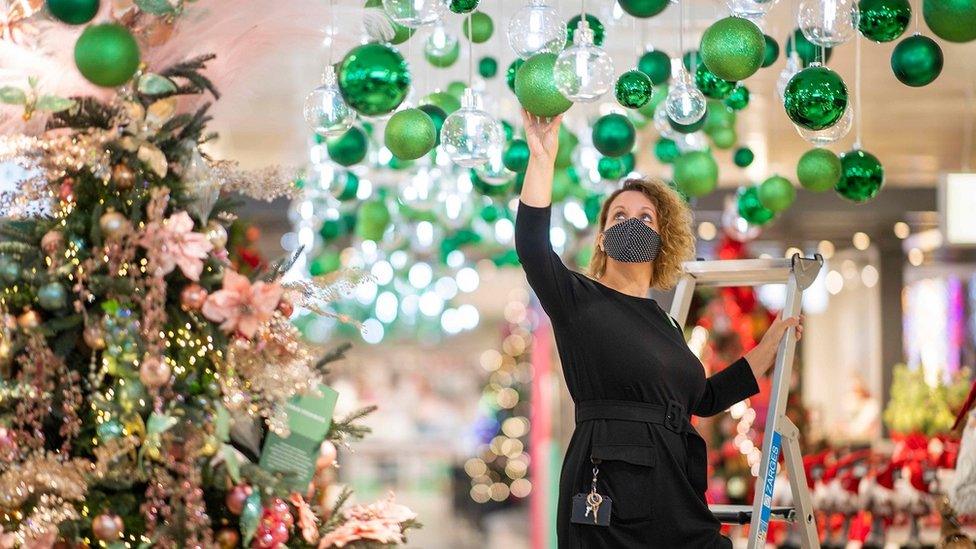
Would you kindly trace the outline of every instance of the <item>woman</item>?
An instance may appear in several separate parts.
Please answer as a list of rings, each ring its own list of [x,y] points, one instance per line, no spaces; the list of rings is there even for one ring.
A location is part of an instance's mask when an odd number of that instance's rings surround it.
[[[550,246],[549,231],[553,168],[561,116],[545,121],[522,112],[530,155],[517,214],[515,234],[516,249],[529,283],[550,317],[568,389],[576,407],[576,426],[565,457],[560,478],[557,525],[560,549],[691,548],[698,549],[731,548],[733,543],[719,532],[720,524],[705,505],[706,461],[704,442],[689,422],[690,415],[711,416],[758,392],[757,379],[773,365],[777,347],[787,329],[794,326],[798,339],[802,331],[798,317],[776,320],[756,347],[721,372],[707,379],[702,365],[688,347],[681,330],[653,299],[646,298],[649,289],[673,287],[679,276],[681,262],[694,256],[690,210],[672,189],[657,181],[629,180],[602,203],[590,277],[568,270]],[[592,507],[582,514],[586,520],[572,519],[575,495],[590,493],[596,468],[595,492],[611,500],[609,526],[590,524]]]

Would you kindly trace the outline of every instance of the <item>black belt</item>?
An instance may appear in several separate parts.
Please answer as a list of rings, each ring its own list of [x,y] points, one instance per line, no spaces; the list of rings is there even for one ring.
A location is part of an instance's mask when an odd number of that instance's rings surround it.
[[[601,419],[632,421],[660,424],[677,433],[685,433],[693,430],[689,417],[685,414],[684,407],[677,400],[669,400],[667,404],[663,405],[633,401],[611,400],[590,400],[579,402],[576,407],[575,418],[577,424],[586,421]]]

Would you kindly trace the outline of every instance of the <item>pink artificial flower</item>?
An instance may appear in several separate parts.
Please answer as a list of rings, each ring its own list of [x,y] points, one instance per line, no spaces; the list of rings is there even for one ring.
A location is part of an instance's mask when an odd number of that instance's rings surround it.
[[[386,544],[398,544],[404,542],[402,524],[418,517],[415,513],[407,507],[394,502],[394,495],[391,491],[386,499],[370,504],[362,504],[353,506],[345,510],[343,514],[346,520],[334,530],[325,535],[320,542],[318,548],[323,549],[331,547],[342,547],[358,540],[370,540]]]
[[[140,241],[141,245],[152,253],[158,267],[157,275],[164,275],[172,272],[178,265],[186,277],[194,281],[198,281],[203,269],[203,259],[213,250],[213,246],[204,233],[193,232],[194,222],[187,212],[179,211],[161,223],[153,222],[148,224]]]
[[[308,543],[312,544],[318,541],[318,537],[317,518],[308,503],[297,492],[290,494],[290,501],[298,512],[298,525],[301,531],[303,539]]]
[[[271,319],[281,299],[283,288],[276,283],[257,282],[253,284],[244,276],[232,270],[226,269],[223,280],[223,288],[209,295],[202,308],[203,315],[210,320],[222,323],[220,328],[229,333],[238,331],[248,338],[252,338],[260,326]]]

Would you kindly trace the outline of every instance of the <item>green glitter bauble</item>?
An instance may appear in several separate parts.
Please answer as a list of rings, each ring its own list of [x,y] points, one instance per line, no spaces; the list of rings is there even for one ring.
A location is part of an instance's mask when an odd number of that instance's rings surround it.
[[[611,180],[616,180],[626,175],[625,165],[621,158],[604,156],[599,159],[597,167],[599,175],[604,179]]]
[[[75,25],[86,23],[94,18],[99,8],[100,0],[46,0],[46,7],[53,17],[64,23]]]
[[[750,20],[738,17],[727,17],[717,21],[707,28],[702,36],[699,48],[704,64],[714,74],[721,79],[733,82],[746,79],[757,71],[763,62],[765,51],[765,43],[762,31]]]
[[[751,186],[749,187],[741,187],[737,192],[737,208],[739,216],[746,220],[749,224],[760,226],[766,224],[775,217],[775,213],[764,206],[759,198],[758,186]]]
[[[762,182],[758,188],[758,196],[760,201],[764,207],[774,212],[780,212],[786,210],[795,201],[796,195],[796,189],[789,180],[778,175],[775,175]]]
[[[923,15],[928,26],[935,35],[950,42],[968,42],[976,39],[976,3],[972,0],[923,0]]]
[[[734,152],[733,159],[736,166],[743,168],[751,165],[754,160],[754,153],[749,147],[741,147]]]
[[[530,153],[528,146],[525,140],[521,139],[517,139],[510,142],[503,154],[503,163],[507,169],[516,172],[523,172],[527,167],[529,159]]]
[[[738,142],[738,137],[734,128],[720,128],[709,134],[716,148],[725,150],[733,147]]]
[[[442,126],[448,115],[443,109],[436,105],[432,104],[423,104],[418,107],[418,109],[426,113],[431,119],[434,125],[435,133],[435,146],[440,145],[440,131]]]
[[[449,8],[453,13],[464,14],[471,12],[478,6],[480,0],[450,0],[449,4]]]
[[[700,64],[697,68],[694,77],[696,87],[707,97],[723,100],[730,94],[735,87],[737,83],[721,79],[710,71],[704,64]]]
[[[633,125],[624,115],[612,113],[603,116],[598,119],[592,129],[592,141],[595,148],[602,154],[606,156],[616,157],[624,155],[632,150],[636,139],[636,131]]]
[[[881,43],[892,41],[902,35],[910,23],[912,10],[909,0],[860,0],[858,4],[859,17],[858,28],[862,35],[870,40]]]
[[[76,42],[74,50],[74,60],[79,71],[87,80],[96,85],[104,87],[116,87],[128,82],[134,75],[140,63],[140,50],[135,38],[124,26],[112,23],[90,25],[81,34]]]
[[[750,96],[749,90],[743,85],[740,82],[725,99],[724,104],[728,107],[734,110],[742,110],[748,105]]]
[[[411,77],[405,60],[395,49],[383,44],[370,43],[358,46],[349,51],[338,66],[338,84],[343,97],[350,106],[359,113],[366,116],[377,116],[389,113],[396,109],[406,97],[410,87]]]
[[[424,97],[423,102],[427,104],[435,105],[444,111],[448,115],[449,115],[460,108],[460,101],[448,92],[434,92]]]
[[[406,109],[396,112],[387,122],[384,133],[384,143],[393,155],[401,159],[414,160],[423,156],[432,150],[436,144],[437,138],[435,124],[429,115],[421,109]]]
[[[700,151],[692,151],[681,155],[674,161],[674,180],[678,188],[687,195],[691,197],[697,197],[709,194],[717,187],[719,173],[717,164],[713,157],[708,152]]]
[[[494,57],[487,56],[480,59],[478,65],[478,72],[483,78],[490,79],[497,75],[498,67],[498,63]]]
[[[656,143],[654,149],[655,157],[661,162],[667,164],[673,163],[682,154],[674,141],[668,138],[660,138]]]
[[[809,130],[820,130],[834,125],[843,115],[848,103],[848,90],[842,78],[835,72],[825,66],[812,66],[802,70],[791,78],[784,91],[784,104],[786,112],[794,123]]]
[[[506,82],[509,89],[513,92],[515,91],[515,83],[518,69],[524,64],[524,60],[520,58],[517,58],[510,64],[506,71]]]
[[[775,39],[768,35],[764,34],[764,58],[761,67],[764,68],[768,67],[775,63],[779,55],[779,46]]]
[[[391,219],[391,215],[385,202],[380,196],[362,203],[359,210],[356,227],[356,234],[361,238],[368,240],[378,241],[382,239],[383,235],[390,223]]]
[[[944,62],[943,52],[938,44],[930,38],[918,34],[907,38],[898,43],[892,52],[891,61],[891,67],[897,79],[904,84],[913,87],[920,87],[930,84],[940,75]]]
[[[662,12],[668,5],[668,0],[618,0],[620,7],[627,13],[637,18],[647,18],[652,17]]]
[[[796,52],[805,67],[815,61],[825,62],[830,60],[832,53],[832,48],[826,48],[826,60],[821,58],[821,47],[814,44],[808,40],[798,27],[787,40],[785,47],[785,55],[788,58],[793,49],[794,42],[796,45]]]
[[[586,13],[585,15],[588,26],[593,31],[593,41],[595,45],[602,46],[605,39],[605,28],[602,22],[592,14]],[[568,21],[566,25],[567,29],[567,47],[574,42],[575,33],[581,20],[581,16],[578,14]]]
[[[483,12],[476,11],[463,18],[462,29],[463,35],[474,43],[483,43],[490,39],[493,33],[494,27],[491,17]],[[469,17],[470,19],[470,30],[469,27]]]
[[[638,70],[646,74],[654,85],[658,85],[666,82],[670,79],[671,61],[669,57],[665,52],[658,50],[651,50],[642,54],[638,61]]]
[[[736,112],[731,109],[719,101],[710,100],[707,104],[706,115],[703,117],[705,121],[703,129],[707,133],[712,133],[723,128],[734,128],[737,117]]]
[[[884,169],[880,162],[874,155],[859,149],[855,149],[844,153],[840,157],[842,168],[842,175],[834,190],[843,197],[854,202],[859,203],[869,200],[878,194],[884,182]]]
[[[637,109],[646,104],[651,98],[653,91],[653,86],[651,80],[646,74],[639,70],[631,70],[622,74],[618,79],[615,86],[615,95],[619,103],[623,106],[628,108]]]
[[[834,188],[840,180],[843,170],[841,161],[832,151],[821,148],[814,148],[803,154],[797,163],[797,179],[801,186],[808,190],[815,192],[822,192]]]
[[[330,138],[326,140],[327,151],[331,160],[343,166],[350,166],[356,164],[364,159],[366,155],[368,147],[368,139],[364,131],[358,127],[353,126],[342,135],[335,138]]]
[[[549,52],[536,54],[527,59],[518,69],[515,81],[515,93],[520,103],[526,111],[537,116],[550,117],[563,113],[572,106],[572,102],[563,96],[556,86],[553,76],[553,66],[556,58],[555,54]]]
[[[58,282],[50,282],[40,287],[37,292],[37,299],[40,306],[44,309],[50,311],[55,311],[64,308],[67,304],[67,290],[64,285]]]

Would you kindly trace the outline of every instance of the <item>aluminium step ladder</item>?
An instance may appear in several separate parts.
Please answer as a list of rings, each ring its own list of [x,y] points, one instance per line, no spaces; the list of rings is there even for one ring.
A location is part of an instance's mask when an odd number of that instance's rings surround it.
[[[799,529],[802,549],[819,549],[820,545],[813,507],[805,476],[799,444],[799,431],[785,413],[796,342],[795,330],[790,328],[781,341],[776,356],[771,393],[762,446],[762,457],[752,505],[713,505],[709,508],[721,522],[731,524],[750,524],[748,549],[764,549],[770,519],[792,521]],[[823,257],[817,253],[814,258],[804,258],[795,253],[791,258],[696,261],[688,261],[683,264],[683,275],[678,283],[670,310],[671,315],[682,328],[687,318],[695,287],[752,286],[770,284],[786,284],[786,295],[782,314],[787,317],[799,315],[803,290],[809,287],[817,276],[823,264]],[[779,455],[783,451],[794,505],[790,507],[772,507],[771,503]]]

